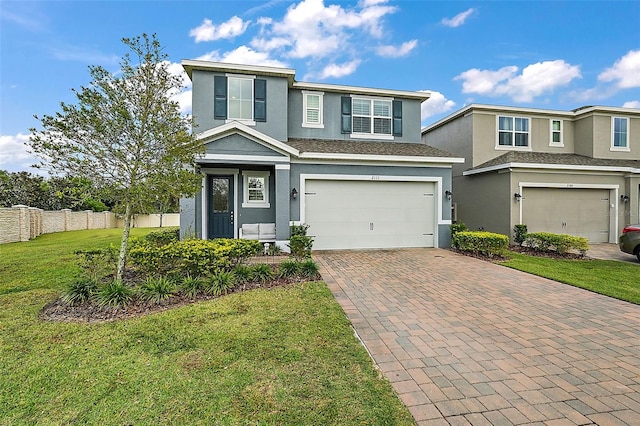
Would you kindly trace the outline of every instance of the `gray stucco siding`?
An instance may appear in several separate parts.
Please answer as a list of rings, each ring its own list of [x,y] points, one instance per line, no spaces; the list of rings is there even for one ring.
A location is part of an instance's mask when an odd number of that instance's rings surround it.
[[[302,127],[303,113],[303,94],[301,90],[291,89],[288,98],[289,102],[288,106],[289,114],[288,134],[290,138],[312,138],[350,141],[351,140],[363,140],[353,138],[349,135],[341,132],[341,98],[348,94],[324,92],[323,101],[323,120],[324,128],[312,128]],[[420,142],[420,127],[421,123],[420,108],[420,102],[416,100],[396,98],[402,101],[403,123],[403,135],[394,137],[393,142]]]
[[[287,141],[287,132],[288,112],[286,107],[287,101],[288,83],[285,78],[258,76],[256,77],[267,81],[266,122],[256,122],[254,128],[259,131],[279,141]],[[225,120],[214,119],[214,76],[225,76],[227,74],[207,71],[193,70],[192,79],[192,110],[196,126],[195,131],[202,132],[225,124]]]

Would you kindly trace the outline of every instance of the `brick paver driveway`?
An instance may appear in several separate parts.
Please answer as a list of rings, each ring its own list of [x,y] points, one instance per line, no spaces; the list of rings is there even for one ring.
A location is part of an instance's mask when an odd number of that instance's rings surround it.
[[[390,381],[419,424],[600,424],[640,424],[640,306],[627,303],[441,249],[409,249],[388,251],[343,251],[314,253],[323,277],[348,316],[379,367]]]

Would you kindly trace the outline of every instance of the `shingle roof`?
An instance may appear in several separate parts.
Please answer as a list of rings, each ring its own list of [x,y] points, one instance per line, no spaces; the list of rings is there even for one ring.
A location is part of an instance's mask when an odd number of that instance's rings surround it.
[[[524,163],[539,164],[562,165],[590,166],[623,167],[640,168],[640,160],[606,159],[594,158],[576,154],[543,153],[535,152],[510,151],[475,167],[472,170],[482,169],[494,166],[511,163]]]
[[[354,154],[371,155],[394,156],[437,157],[453,158],[455,155],[441,150],[423,143],[409,143],[366,141],[340,140],[301,139],[289,139],[286,143],[301,152]]]

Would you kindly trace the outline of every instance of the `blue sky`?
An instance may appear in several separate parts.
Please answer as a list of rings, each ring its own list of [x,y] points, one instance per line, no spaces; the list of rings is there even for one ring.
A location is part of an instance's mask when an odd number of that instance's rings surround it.
[[[23,146],[31,128],[39,125],[32,115],[55,114],[61,101],[75,102],[71,90],[89,83],[88,65],[100,65],[116,73],[119,59],[128,51],[120,39],[155,32],[177,73],[181,72],[181,59],[199,59],[295,68],[297,80],[393,89],[432,91],[432,98],[423,104],[423,125],[429,124],[470,103],[480,103],[567,110],[586,105],[602,105],[640,108],[640,1],[397,1],[371,0],[349,1],[314,0],[230,1],[1,1],[0,6],[0,169],[12,171],[27,170],[34,161]],[[190,86],[187,78],[184,91],[177,97],[185,114],[190,112]]]

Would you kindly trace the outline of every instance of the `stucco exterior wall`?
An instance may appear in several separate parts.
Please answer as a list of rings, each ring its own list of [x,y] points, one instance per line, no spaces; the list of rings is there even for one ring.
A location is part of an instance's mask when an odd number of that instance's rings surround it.
[[[472,143],[473,133],[473,120],[470,115],[465,117],[461,117],[445,125],[432,130],[422,136],[422,142],[432,146],[454,154],[458,157],[465,158],[464,164],[453,164],[452,176],[458,176],[462,174],[464,170],[471,168],[473,163],[473,147]]]
[[[267,109],[266,122],[256,122],[254,128],[259,131],[270,136],[279,141],[287,141],[287,132],[288,112],[286,107],[287,103],[287,91],[288,83],[285,78],[259,76],[258,78],[267,80]],[[195,131],[200,133],[226,123],[225,120],[214,119],[214,79],[215,75],[222,76],[226,74],[207,71],[193,70],[192,79],[192,109],[196,125]]]

